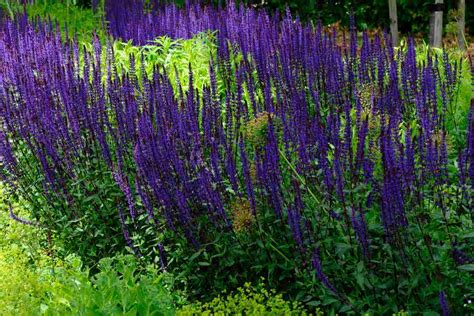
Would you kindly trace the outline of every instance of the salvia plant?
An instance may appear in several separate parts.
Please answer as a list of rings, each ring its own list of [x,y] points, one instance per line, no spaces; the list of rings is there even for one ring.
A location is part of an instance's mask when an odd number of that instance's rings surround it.
[[[207,64],[208,79],[197,86],[190,62],[185,81],[158,62],[146,77],[136,75],[147,65],[136,53],[131,54],[126,69],[117,67],[113,44],[94,39],[89,50],[75,40],[63,40],[57,30],[48,23],[30,23],[25,17],[5,21],[0,33],[0,144],[1,180],[9,185],[12,196],[18,195],[28,201],[32,222],[60,237],[67,248],[93,261],[125,246],[137,256],[156,258],[165,270],[188,271],[187,287],[219,292],[223,287],[266,276],[269,284],[308,304],[340,312],[373,310],[381,313],[432,310],[445,314],[473,311],[467,303],[472,293],[472,226],[474,203],[474,100],[469,106],[457,102],[460,78],[467,64],[462,60],[451,60],[446,52],[437,55],[427,51],[423,61],[418,61],[413,39],[402,49],[393,48],[387,35],[359,36],[354,28],[339,41],[337,32],[302,24],[288,13],[283,17],[244,7],[211,8],[189,3],[183,10],[171,4],[145,4],[139,1],[110,1],[105,4],[112,35],[141,44],[160,35],[186,38],[206,29],[216,30],[218,48]],[[448,129],[454,119],[461,117],[466,128]]]

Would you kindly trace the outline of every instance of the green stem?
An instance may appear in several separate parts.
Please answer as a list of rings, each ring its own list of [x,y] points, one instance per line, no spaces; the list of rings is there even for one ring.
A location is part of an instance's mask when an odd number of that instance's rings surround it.
[[[328,211],[328,209],[317,197],[314,192],[310,189],[306,183],[305,179],[301,176],[291,162],[290,162],[281,149],[279,149],[279,152],[294,174],[297,179],[306,187],[306,189],[316,203],[327,211]]]

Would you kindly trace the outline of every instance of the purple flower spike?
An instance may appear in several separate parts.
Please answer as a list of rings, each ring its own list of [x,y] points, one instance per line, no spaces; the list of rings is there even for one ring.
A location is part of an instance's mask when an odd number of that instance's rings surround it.
[[[319,281],[328,289],[334,293],[334,294],[339,295],[337,290],[334,286],[329,280],[329,278],[323,273],[322,268],[320,257],[320,251],[318,247],[317,249],[315,249],[313,253],[312,260],[313,268],[315,269],[316,275]]]
[[[439,302],[441,309],[441,315],[444,316],[449,316],[450,314],[450,312],[446,297],[445,293],[444,291],[440,291],[439,296]]]

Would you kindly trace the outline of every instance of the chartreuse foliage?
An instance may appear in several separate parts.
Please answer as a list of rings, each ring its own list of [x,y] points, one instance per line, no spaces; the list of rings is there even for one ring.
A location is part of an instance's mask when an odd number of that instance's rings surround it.
[[[252,287],[250,283],[245,283],[243,287],[239,287],[235,293],[228,294],[225,292],[220,295],[209,302],[205,303],[198,303],[185,306],[178,311],[177,315],[185,316],[186,315],[308,315],[300,304],[285,301],[282,296],[277,294],[272,290],[268,290],[262,285]],[[313,315],[317,316],[324,315],[318,309]]]
[[[63,315],[67,314],[82,315],[149,315],[155,313],[162,315],[172,314],[176,306],[184,302],[178,292],[173,292],[173,278],[168,274],[159,272],[150,265],[144,265],[131,256],[120,256],[99,260],[97,269],[98,273],[91,275],[78,257],[72,256],[62,259],[56,256],[56,249],[49,247],[44,232],[41,228],[25,225],[7,217],[8,208],[3,193],[0,197],[0,230],[1,234],[0,243],[0,298],[0,315]],[[17,203],[13,208],[16,216],[25,215]]]
[[[44,236],[38,230],[11,220],[7,215],[9,211],[5,199],[6,197],[2,188],[0,192],[0,278],[0,314],[5,315],[12,315],[20,311],[20,314],[24,314],[32,306],[39,306],[46,283],[42,281],[37,272],[37,266],[45,267],[51,264],[51,260],[46,256],[40,241]],[[18,211],[17,205],[13,208]],[[30,263],[35,261],[35,266]],[[25,213],[19,213],[20,216]]]
[[[202,92],[203,87],[210,85],[209,66],[210,62],[216,56],[217,46],[215,35],[211,32],[200,33],[189,39],[174,39],[164,36],[155,39],[146,45],[140,46],[133,45],[132,41],[125,42],[119,41],[114,41],[113,46],[113,50],[116,70],[119,72],[129,73],[131,70],[140,79],[142,75],[143,70],[148,77],[152,77],[156,71],[165,72],[169,78],[177,95],[178,92],[177,82],[186,91],[189,84],[189,71],[192,70],[195,88]],[[105,62],[105,50],[103,56],[103,62]],[[89,51],[92,51],[92,46],[89,45]]]

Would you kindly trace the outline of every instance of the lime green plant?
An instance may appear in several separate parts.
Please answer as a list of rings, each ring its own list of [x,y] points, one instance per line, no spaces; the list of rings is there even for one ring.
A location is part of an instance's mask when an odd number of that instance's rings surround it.
[[[245,283],[243,287],[238,288],[237,292],[229,294],[223,292],[223,296],[219,296],[208,303],[197,303],[185,306],[177,312],[177,315],[307,315],[304,309],[299,303],[295,303],[284,300],[281,294],[276,294],[275,290],[267,290],[262,284],[254,287],[249,283]],[[315,315],[324,315],[318,309]]]
[[[209,71],[209,64],[216,54],[217,50],[217,46],[214,33],[208,32],[206,33],[199,33],[192,38],[187,40],[181,39],[174,39],[164,36],[157,38],[148,45],[140,46],[135,46],[131,41],[127,42],[114,41],[113,46],[114,58],[117,71],[128,73],[131,69],[131,60],[133,59],[135,63],[135,73],[139,78],[144,70],[148,77],[151,77],[155,68],[165,72],[176,90],[178,80],[183,88],[187,88],[189,83],[189,69],[192,69],[194,87],[200,90],[205,86],[209,86],[210,82]],[[93,49],[90,45],[88,49]]]
[[[41,241],[45,239],[42,232],[36,228],[19,223],[9,218],[9,207],[2,187],[0,187],[0,281],[0,315],[21,315],[30,314],[31,309],[35,306],[40,306],[46,284],[38,274],[37,270],[43,268],[52,264],[52,260],[48,256],[41,245]],[[17,204],[13,204],[13,209],[17,216],[24,216]]]
[[[154,315],[172,315],[177,304],[184,304],[183,294],[174,290],[173,276],[159,271],[152,265],[145,265],[133,256],[117,256],[113,258],[104,258],[98,264],[98,273],[91,276],[89,268],[85,267],[77,256],[71,255],[63,259],[54,255],[54,249],[49,249],[45,233],[39,227],[24,225],[8,217],[9,207],[4,194],[0,194],[0,302],[0,315]],[[17,202],[13,207],[14,214],[20,217],[25,216]]]
[[[42,312],[51,315],[62,315],[66,314],[79,315],[174,315],[175,304],[182,304],[183,300],[179,293],[173,290],[173,279],[171,275],[157,271],[153,266],[142,267],[134,256],[117,256],[113,258],[104,258],[99,263],[99,273],[91,277],[87,269],[84,269],[78,259],[72,261],[72,268],[57,270],[52,283],[51,290],[48,294],[49,299],[44,301],[41,307]]]

